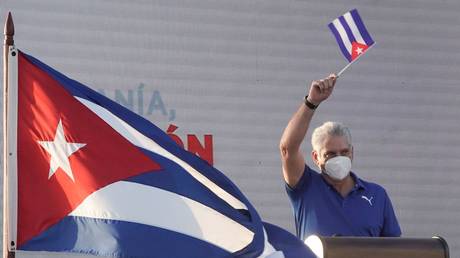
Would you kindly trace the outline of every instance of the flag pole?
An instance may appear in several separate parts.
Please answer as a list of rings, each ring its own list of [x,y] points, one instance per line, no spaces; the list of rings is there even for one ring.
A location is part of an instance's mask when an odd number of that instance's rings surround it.
[[[3,91],[3,156],[3,222],[3,258],[15,258],[15,253],[9,251],[8,234],[8,213],[7,204],[8,196],[7,192],[8,188],[7,181],[8,183],[7,166],[7,124],[6,125],[7,117],[7,107],[8,101],[7,97],[8,89],[8,63],[9,47],[14,45],[14,26],[12,17],[11,12],[8,12],[4,28],[3,65],[3,76],[4,74],[3,83],[4,84]],[[10,244],[14,245],[13,243]]]

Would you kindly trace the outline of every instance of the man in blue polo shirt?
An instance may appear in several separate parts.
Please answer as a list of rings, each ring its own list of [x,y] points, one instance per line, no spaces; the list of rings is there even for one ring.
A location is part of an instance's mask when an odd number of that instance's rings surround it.
[[[300,239],[304,240],[310,235],[314,234],[324,236],[373,236],[377,237],[390,236],[401,236],[401,231],[390,200],[385,190],[377,184],[364,181],[351,171],[351,165],[353,157],[353,149],[350,132],[343,124],[335,122],[327,122],[315,129],[312,135],[312,159],[319,168],[321,173],[316,172],[306,165],[304,156],[300,150],[300,146],[306,134],[316,107],[330,96],[334,88],[337,77],[333,74],[321,80],[312,82],[308,94],[299,108],[289,122],[281,138],[280,147],[283,171],[287,192],[292,204],[294,212],[297,234]]]

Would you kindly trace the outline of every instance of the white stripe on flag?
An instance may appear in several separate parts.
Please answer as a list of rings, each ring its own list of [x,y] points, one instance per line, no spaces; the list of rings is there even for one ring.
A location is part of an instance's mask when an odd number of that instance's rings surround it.
[[[75,216],[102,219],[107,219],[131,222],[154,226],[177,232],[214,244],[229,252],[234,252],[242,249],[252,242],[254,233],[238,223],[205,205],[183,196],[157,188],[136,183],[122,181],[118,181],[95,192],[86,198],[69,216]]]
[[[344,18],[351,30],[353,35],[358,43],[362,44],[367,45],[362,36],[350,12],[346,12],[348,13],[344,14]]]
[[[338,32],[341,38],[343,43],[347,49],[351,56],[352,47],[350,39],[348,37],[344,28],[340,22],[339,19],[335,19],[332,23]]]
[[[107,123],[115,130],[133,144],[137,146],[158,154],[176,163],[189,173],[194,178],[213,192],[223,200],[236,209],[247,209],[246,205],[210,180],[187,163],[175,156],[152,140],[144,135],[116,116],[106,109],[94,103],[82,98],[74,97],[78,100],[92,111]]]

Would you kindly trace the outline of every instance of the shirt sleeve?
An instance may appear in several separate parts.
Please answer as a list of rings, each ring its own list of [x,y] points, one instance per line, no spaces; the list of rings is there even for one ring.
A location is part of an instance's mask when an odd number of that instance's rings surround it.
[[[300,239],[302,235],[301,229],[301,225],[302,215],[301,217],[302,209],[302,201],[304,194],[303,194],[311,183],[312,179],[312,171],[306,164],[304,171],[301,177],[295,186],[291,188],[286,182],[285,185],[286,191],[290,200],[292,207],[293,214],[295,218],[295,226],[297,235]]]
[[[385,194],[384,216],[384,219],[383,228],[381,232],[381,236],[384,237],[397,237],[401,236],[401,230],[392,205],[391,201],[385,190],[384,194]]]
[[[311,179],[311,175],[313,171],[306,165],[305,166],[304,171],[301,177],[297,183],[294,187],[289,186],[286,182],[285,187],[288,195],[292,202],[294,202],[300,198],[302,192],[304,192],[310,183]]]

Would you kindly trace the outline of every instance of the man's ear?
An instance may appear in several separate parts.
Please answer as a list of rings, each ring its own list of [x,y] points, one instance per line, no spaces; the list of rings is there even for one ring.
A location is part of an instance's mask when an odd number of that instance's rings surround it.
[[[317,151],[313,150],[312,149],[311,155],[312,159],[319,168],[319,153]]]

